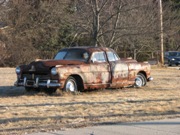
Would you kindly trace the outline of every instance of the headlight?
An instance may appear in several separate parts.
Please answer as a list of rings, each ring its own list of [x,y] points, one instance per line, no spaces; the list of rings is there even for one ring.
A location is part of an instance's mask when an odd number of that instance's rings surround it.
[[[15,68],[17,69],[15,70],[18,75],[21,71],[21,68],[19,66]]]
[[[52,68],[51,70],[51,74],[54,75],[58,74],[57,73],[57,72],[56,68]]]
[[[172,58],[173,61],[176,59]]]

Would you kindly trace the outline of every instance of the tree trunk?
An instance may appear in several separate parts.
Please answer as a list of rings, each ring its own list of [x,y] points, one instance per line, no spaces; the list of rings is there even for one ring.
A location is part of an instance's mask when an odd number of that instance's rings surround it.
[[[97,0],[92,0],[93,4],[95,9],[94,9],[93,24],[93,42],[94,46],[96,46],[97,48],[98,44],[98,37],[99,33],[98,35],[99,31],[99,9]]]

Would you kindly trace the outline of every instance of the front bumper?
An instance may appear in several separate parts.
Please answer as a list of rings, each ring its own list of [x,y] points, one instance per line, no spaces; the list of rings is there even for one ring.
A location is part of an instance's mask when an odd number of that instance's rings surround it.
[[[57,82],[59,81],[57,80],[49,80],[51,79],[45,80],[39,80],[39,78],[36,78],[36,80],[27,80],[26,76],[24,79],[17,80],[14,84],[16,86],[32,87],[35,88],[45,87],[48,88],[57,88],[61,86],[61,84]]]
[[[146,80],[148,81],[152,81],[153,79],[153,77],[150,77]]]

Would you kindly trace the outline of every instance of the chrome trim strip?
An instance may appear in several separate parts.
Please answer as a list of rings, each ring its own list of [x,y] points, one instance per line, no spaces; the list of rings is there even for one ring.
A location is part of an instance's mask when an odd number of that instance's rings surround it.
[[[50,82],[51,82],[48,78],[47,83],[47,88],[51,87],[50,86]]]
[[[14,86],[22,86],[27,87],[25,86],[37,88],[40,87],[45,87],[49,88],[54,87],[60,87],[61,85],[62,84],[58,83],[58,80],[53,80],[47,79],[49,80],[44,80],[40,82],[39,78],[36,78],[35,83],[34,85],[27,85],[27,81],[28,81],[26,77],[25,78],[18,81],[18,79],[14,84]]]
[[[27,78],[25,76],[23,82],[24,86],[26,86]]]
[[[39,88],[39,78],[37,76],[36,81],[35,83],[37,84],[35,84],[37,88],[38,86]]]

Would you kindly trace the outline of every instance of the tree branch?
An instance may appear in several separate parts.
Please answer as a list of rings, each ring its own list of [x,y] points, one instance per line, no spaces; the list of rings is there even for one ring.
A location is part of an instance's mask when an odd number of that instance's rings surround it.
[[[3,4],[7,1],[5,0],[1,0],[0,3],[1,6]]]

